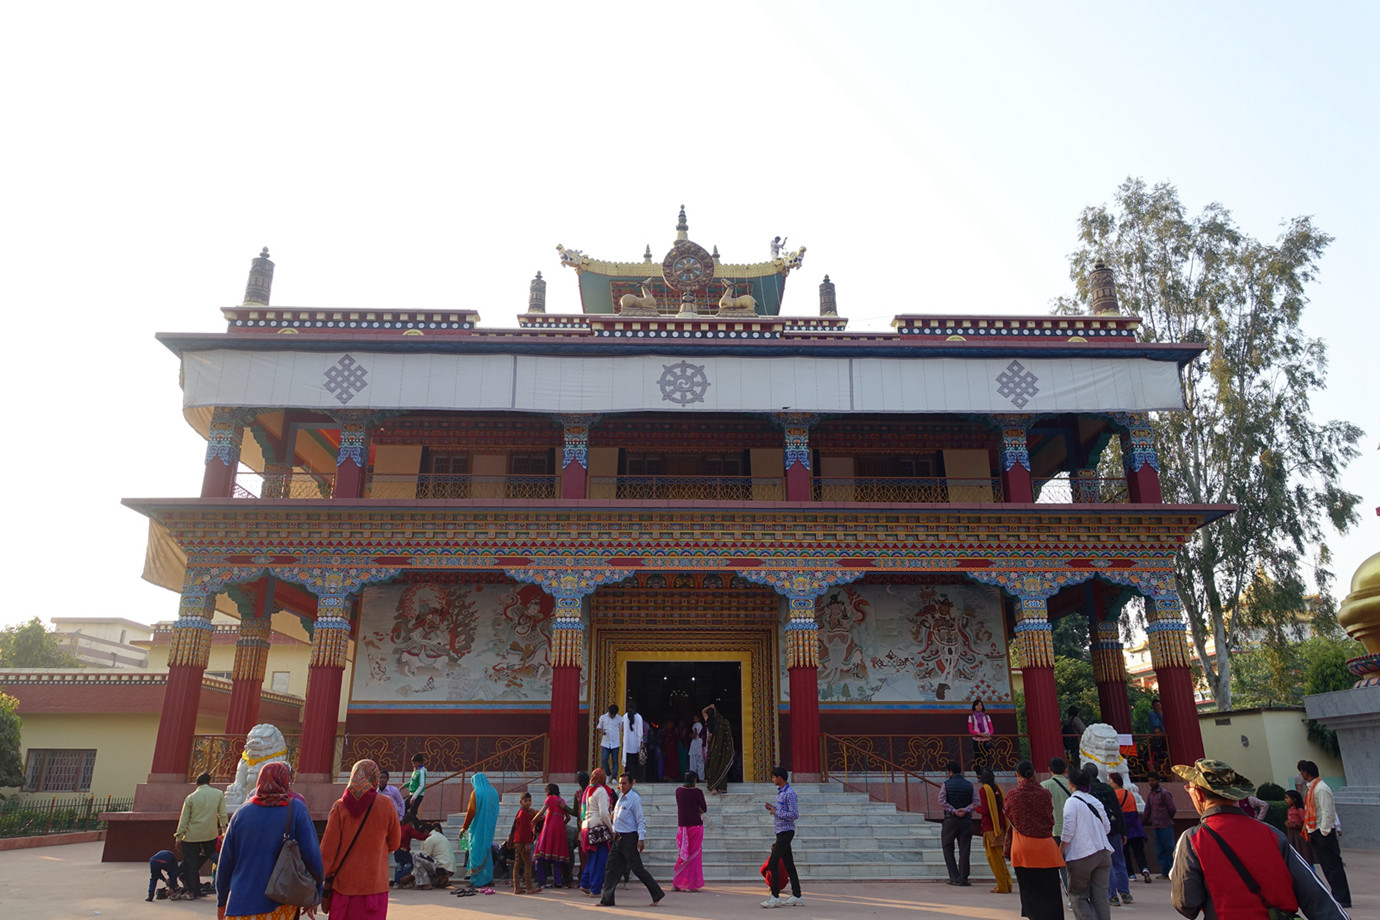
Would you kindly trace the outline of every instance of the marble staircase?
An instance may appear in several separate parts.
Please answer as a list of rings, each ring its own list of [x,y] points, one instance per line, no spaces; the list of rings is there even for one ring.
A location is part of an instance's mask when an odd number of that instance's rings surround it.
[[[830,881],[860,879],[946,880],[947,875],[940,848],[940,827],[920,814],[903,812],[834,783],[794,784],[802,809],[793,848],[802,881]],[[709,811],[706,818],[703,863],[707,882],[760,880],[760,869],[774,837],[772,817],[762,805],[775,801],[776,789],[771,783],[732,784],[727,794],[707,796]],[[647,829],[643,863],[669,889],[675,858],[676,805],[674,784],[640,784]],[[501,842],[506,836],[517,808],[517,794],[511,793],[502,798],[495,841]],[[972,856],[972,879],[991,878],[982,850],[981,835],[975,835]],[[443,830],[456,843],[463,815],[452,815]],[[538,808],[544,796],[544,787],[530,788]],[[569,801],[569,789],[561,790]]]

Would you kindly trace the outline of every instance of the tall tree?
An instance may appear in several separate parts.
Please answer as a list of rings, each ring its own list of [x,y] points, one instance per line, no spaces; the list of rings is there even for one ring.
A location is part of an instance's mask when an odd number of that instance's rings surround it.
[[[1283,626],[1307,609],[1308,575],[1324,601],[1317,615],[1336,616],[1328,592],[1332,577],[1325,539],[1330,527],[1342,533],[1356,521],[1358,496],[1339,487],[1340,472],[1356,455],[1360,429],[1343,421],[1315,422],[1309,399],[1326,385],[1325,343],[1304,334],[1300,323],[1320,259],[1332,239],[1305,216],[1287,220],[1273,245],[1250,238],[1235,225],[1229,211],[1215,202],[1189,218],[1174,186],[1127,179],[1118,189],[1112,206],[1086,207],[1079,219],[1079,247],[1069,258],[1079,298],[1058,301],[1059,310],[1079,310],[1088,297],[1088,276],[1099,258],[1115,270],[1123,312],[1141,316],[1144,341],[1207,343],[1209,352],[1183,370],[1187,411],[1164,413],[1153,419],[1165,502],[1237,505],[1237,513],[1204,529],[1176,553],[1175,570],[1193,643],[1220,708],[1231,709],[1231,655],[1241,630],[1261,631],[1278,641]],[[1209,659],[1210,642],[1218,653]]]
[[[0,667],[27,668],[79,667],[82,663],[61,647],[52,633],[48,632],[36,616],[26,624],[8,627],[0,631]]]
[[[18,699],[0,692],[0,787],[22,786],[24,782],[24,771],[20,751],[22,722],[17,713]]]

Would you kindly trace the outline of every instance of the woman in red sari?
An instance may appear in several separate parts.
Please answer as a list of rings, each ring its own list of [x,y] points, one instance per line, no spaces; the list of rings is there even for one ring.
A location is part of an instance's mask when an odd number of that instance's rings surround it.
[[[1033,766],[1027,759],[1017,763],[1018,785],[1006,796],[1005,812],[1013,831],[1010,857],[1016,873],[1021,903],[1021,915],[1031,920],[1064,920],[1063,901],[1059,871],[1064,861],[1052,834],[1054,823],[1052,795],[1036,781]]]
[[[707,803],[703,791],[696,786],[698,777],[692,770],[686,773],[685,784],[676,790],[676,798],[678,818],[677,835],[677,857],[674,868],[673,891],[697,891],[705,885],[702,862],[703,816],[707,811]]]
[[[566,804],[559,794],[559,787],[555,784],[547,784],[547,797],[537,817],[541,822],[541,829],[533,849],[537,872],[537,885],[538,889],[545,888],[548,870],[553,874],[555,888],[563,887],[566,869],[572,860],[565,828],[568,815]]]

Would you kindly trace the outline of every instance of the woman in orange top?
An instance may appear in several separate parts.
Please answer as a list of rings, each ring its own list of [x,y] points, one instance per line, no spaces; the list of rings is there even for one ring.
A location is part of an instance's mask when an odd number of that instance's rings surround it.
[[[990,770],[984,769],[978,774],[981,784],[978,790],[976,810],[981,819],[981,827],[986,856],[997,883],[992,893],[1011,893],[1011,880],[1004,855],[1002,843],[1006,828],[1006,820],[1003,808],[1003,797]]]
[[[1018,784],[1006,798],[1005,813],[1012,827],[1011,861],[1016,873],[1021,899],[1021,915],[1029,920],[1063,920],[1063,901],[1059,871],[1065,862],[1052,835],[1054,820],[1052,795],[1036,781],[1033,766],[1027,759],[1017,763]]]
[[[401,833],[397,812],[389,800],[377,804],[379,769],[373,760],[361,760],[354,764],[346,790],[330,810],[321,845],[327,879],[333,877],[333,897],[329,912],[331,920],[385,920],[387,914],[389,883],[387,871],[388,855],[400,847]]]

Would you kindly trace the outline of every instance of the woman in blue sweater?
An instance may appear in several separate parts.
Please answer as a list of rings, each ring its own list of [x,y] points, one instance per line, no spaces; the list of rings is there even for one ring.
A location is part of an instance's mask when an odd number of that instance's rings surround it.
[[[298,842],[302,858],[308,870],[320,880],[322,876],[322,861],[318,840],[305,803],[290,792],[291,772],[286,763],[270,762],[261,768],[255,794],[236,810],[224,837],[216,874],[218,918],[257,918],[261,920],[295,920],[299,908],[271,901],[264,893],[279,852],[288,815],[283,809],[291,809],[290,834]],[[315,907],[305,910],[309,918],[316,917]]]

